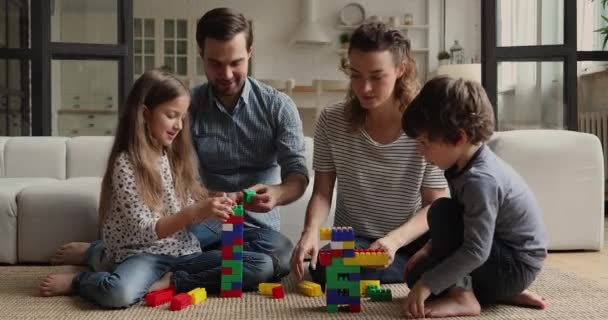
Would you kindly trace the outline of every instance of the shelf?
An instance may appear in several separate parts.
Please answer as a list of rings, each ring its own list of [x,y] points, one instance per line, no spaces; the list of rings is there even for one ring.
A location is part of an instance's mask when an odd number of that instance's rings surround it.
[[[389,24],[389,27],[394,28],[396,28],[400,30],[410,30],[408,29],[415,30],[425,30],[429,28],[429,25],[401,25],[397,27],[391,26]],[[336,27],[340,30],[352,31],[359,27],[359,25],[339,25]]]
[[[412,49],[411,52],[414,53],[427,53],[429,52],[429,48],[418,48],[416,49]],[[344,49],[340,48],[335,50],[341,54],[345,54],[347,53],[347,49]]]

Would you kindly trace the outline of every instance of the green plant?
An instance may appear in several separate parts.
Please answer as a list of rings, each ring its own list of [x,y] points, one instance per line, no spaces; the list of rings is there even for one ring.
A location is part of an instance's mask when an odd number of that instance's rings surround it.
[[[607,17],[603,15],[601,16],[604,21],[606,25],[603,27],[596,30],[594,30],[594,32],[598,32],[604,36],[602,48],[605,49],[608,42],[608,17]],[[605,11],[607,4],[608,6],[608,0],[601,0],[602,2],[602,7]]]
[[[341,44],[348,43],[350,40],[350,36],[349,34],[345,32],[345,33],[340,34],[340,42]]]
[[[450,59],[451,56],[450,55],[447,51],[442,51],[437,54],[437,59],[440,60]]]

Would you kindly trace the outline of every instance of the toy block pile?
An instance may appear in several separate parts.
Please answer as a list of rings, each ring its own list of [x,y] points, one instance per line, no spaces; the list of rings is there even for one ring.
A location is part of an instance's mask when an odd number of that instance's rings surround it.
[[[319,254],[319,261],[321,265],[326,267],[326,290],[327,312],[337,312],[342,305],[348,305],[349,312],[361,312],[361,297],[362,293],[361,278],[360,272],[362,267],[379,266],[384,266],[388,264],[388,255],[382,250],[355,250],[355,241],[354,230],[350,227],[336,227],[332,228],[321,228],[320,233],[321,240],[330,240],[330,250],[321,250]],[[385,293],[382,297],[386,297]]]
[[[281,299],[285,297],[285,293],[284,289],[282,285],[278,283],[260,283],[258,287],[259,293],[263,295],[271,296],[275,299]]]
[[[173,311],[183,310],[189,306],[198,304],[201,302],[206,300],[207,296],[205,288],[196,288],[187,293],[183,293],[175,295],[175,287],[171,287],[166,289],[154,291],[146,294],[145,298],[148,305],[154,307],[170,302],[169,309]]]

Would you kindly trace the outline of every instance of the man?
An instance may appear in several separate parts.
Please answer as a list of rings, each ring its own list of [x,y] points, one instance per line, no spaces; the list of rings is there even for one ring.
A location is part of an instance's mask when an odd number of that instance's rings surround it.
[[[244,279],[251,290],[261,282],[277,281],[289,273],[292,243],[279,232],[280,218],[277,206],[286,205],[298,199],[304,192],[308,183],[308,178],[304,155],[304,141],[301,122],[293,101],[286,95],[247,76],[248,63],[251,56],[253,35],[249,24],[243,15],[228,8],[217,8],[208,12],[198,21],[196,37],[201,57],[204,63],[208,82],[193,89],[190,110],[193,141],[199,159],[201,179],[209,190],[219,193],[226,193],[235,200],[242,197],[240,191],[246,188],[256,191],[252,203],[246,205],[243,253],[243,267],[256,271],[257,279]],[[87,243],[69,243],[60,247],[50,261],[54,264],[88,264],[95,270],[111,269],[103,255],[103,242],[97,241],[91,245]],[[199,225],[192,225],[189,230],[197,236],[204,251],[221,249],[221,221],[212,220]]]

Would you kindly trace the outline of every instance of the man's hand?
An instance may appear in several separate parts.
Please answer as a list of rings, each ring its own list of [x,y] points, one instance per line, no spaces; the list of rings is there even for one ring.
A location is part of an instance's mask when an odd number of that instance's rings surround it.
[[[369,249],[382,249],[388,254],[389,258],[387,265],[383,266],[386,268],[391,265],[394,260],[394,259],[396,252],[399,248],[399,246],[397,242],[389,236],[387,236],[377,240],[370,245]]]
[[[278,203],[278,187],[261,184],[257,184],[248,188],[256,193],[252,198],[252,203],[245,203],[242,200],[242,193],[238,196],[245,209],[254,212],[263,213],[271,211]]]

